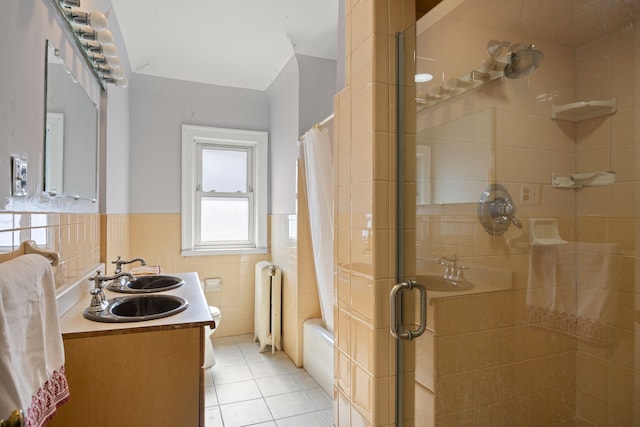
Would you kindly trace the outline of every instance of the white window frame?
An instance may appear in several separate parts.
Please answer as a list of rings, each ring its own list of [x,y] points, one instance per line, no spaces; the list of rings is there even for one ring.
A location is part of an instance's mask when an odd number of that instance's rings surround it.
[[[182,256],[216,255],[229,254],[254,254],[267,252],[267,211],[268,189],[267,177],[268,157],[268,133],[264,132],[189,125],[182,125],[182,216],[181,225],[182,245],[181,252]],[[249,242],[233,242],[215,245],[199,243],[200,225],[197,220],[201,199],[212,194],[200,191],[199,187],[201,174],[200,166],[202,146],[244,149],[249,151],[251,160],[248,171],[248,181],[249,193],[242,193],[253,198],[252,222],[249,227]],[[219,196],[230,196],[232,193],[224,193]]]

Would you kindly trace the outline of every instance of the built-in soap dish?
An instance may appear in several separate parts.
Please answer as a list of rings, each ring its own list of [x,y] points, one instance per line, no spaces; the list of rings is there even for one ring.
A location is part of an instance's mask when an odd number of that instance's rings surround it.
[[[558,220],[550,218],[531,218],[528,220],[529,224],[529,244],[532,246],[560,245],[568,243],[568,242],[560,237],[558,227]]]

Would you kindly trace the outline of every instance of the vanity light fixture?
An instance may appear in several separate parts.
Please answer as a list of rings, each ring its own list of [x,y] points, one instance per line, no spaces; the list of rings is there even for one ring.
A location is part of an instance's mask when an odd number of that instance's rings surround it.
[[[120,67],[121,62],[116,47],[113,43],[113,35],[108,29],[108,19],[103,13],[95,11],[84,11],[79,9],[81,0],[51,0],[62,17],[91,69],[103,88],[108,84],[113,84],[119,87],[126,87],[127,83],[125,73]]]

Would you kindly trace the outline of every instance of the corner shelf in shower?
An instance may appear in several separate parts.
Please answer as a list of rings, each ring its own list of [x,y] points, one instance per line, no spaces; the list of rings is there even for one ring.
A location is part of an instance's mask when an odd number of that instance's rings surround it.
[[[558,188],[576,188],[611,185],[616,182],[616,173],[612,171],[597,171],[599,172],[582,173],[566,174],[552,173],[552,186]]]
[[[554,120],[563,120],[575,122],[597,117],[614,114],[616,111],[616,97],[608,100],[601,100],[581,101],[563,105],[551,105],[551,118]]]

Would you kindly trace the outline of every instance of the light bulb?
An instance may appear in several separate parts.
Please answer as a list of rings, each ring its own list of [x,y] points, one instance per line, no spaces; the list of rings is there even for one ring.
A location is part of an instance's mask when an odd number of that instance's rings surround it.
[[[426,73],[419,73],[415,75],[414,79],[416,83],[428,82],[429,81],[433,79],[433,75]]]
[[[112,33],[108,30],[105,29],[97,32],[97,35],[96,40],[105,45],[111,44],[113,42],[113,38]]]
[[[114,68],[116,68],[120,66],[121,64],[121,60],[119,57],[115,56],[113,57],[107,57],[107,61],[110,66]]]
[[[85,12],[80,10],[68,8],[64,8],[64,13],[67,18],[72,24],[87,25],[98,31],[106,30],[108,23],[107,19],[105,15],[99,12]]]
[[[124,78],[125,76],[125,72],[120,68],[114,68],[111,70],[111,74],[114,78],[119,79]]]
[[[117,79],[110,76],[104,78],[105,83],[114,84],[115,86],[124,88],[128,86],[128,78],[124,77]]]
[[[106,29],[108,25],[108,21],[105,15],[100,12],[93,11],[89,13],[87,21],[90,26],[95,29],[99,31]]]
[[[102,53],[105,57],[110,58],[116,57],[117,55],[117,48],[112,44],[107,44],[103,46],[102,47]]]

